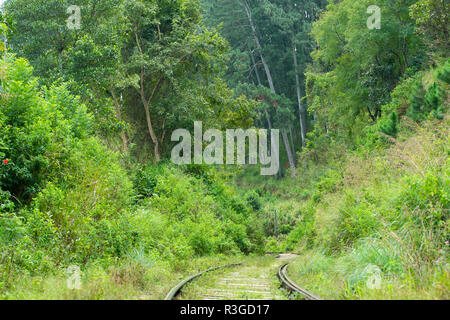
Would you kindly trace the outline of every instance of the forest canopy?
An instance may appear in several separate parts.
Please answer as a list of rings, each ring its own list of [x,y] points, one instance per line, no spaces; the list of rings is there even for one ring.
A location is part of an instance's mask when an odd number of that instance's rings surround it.
[[[449,299],[449,170],[448,111],[450,78],[448,0],[72,0],[6,0],[1,7],[0,28],[0,299],[50,298],[120,299],[163,298],[175,281],[225,261],[253,263],[255,273],[271,272],[278,260],[263,255],[274,251],[295,254],[290,269],[293,279],[326,298],[337,299]],[[274,176],[260,176],[260,166],[191,164],[178,165],[172,161],[172,133],[181,128],[205,144],[203,133],[195,133],[195,123],[202,123],[203,131],[252,130],[259,133],[279,130],[280,142],[270,155],[280,157],[280,165]],[[63,286],[70,266],[80,267],[86,285],[78,291]],[[252,149],[250,137],[243,136],[241,152]],[[380,282],[375,289],[368,284],[374,269]]]

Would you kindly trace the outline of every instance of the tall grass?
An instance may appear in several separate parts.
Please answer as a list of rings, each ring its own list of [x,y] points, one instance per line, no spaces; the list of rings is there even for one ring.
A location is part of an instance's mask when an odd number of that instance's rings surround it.
[[[309,225],[310,232],[293,232],[290,236],[301,256],[291,268],[290,273],[294,279],[314,292],[326,298],[367,299],[448,299],[450,295],[449,225],[450,163],[448,156],[450,151],[449,138],[450,119],[447,115],[442,121],[433,120],[423,123],[422,127],[415,126],[411,135],[411,124],[405,121],[401,130],[405,133],[391,141],[391,146],[381,152],[354,152],[346,156],[345,165],[334,173],[324,176],[323,181],[316,185],[316,198],[312,197],[307,205],[313,211],[314,223]],[[305,252],[305,237],[312,238],[313,244]],[[303,222],[295,230],[307,228]],[[379,285],[373,286],[374,275]]]

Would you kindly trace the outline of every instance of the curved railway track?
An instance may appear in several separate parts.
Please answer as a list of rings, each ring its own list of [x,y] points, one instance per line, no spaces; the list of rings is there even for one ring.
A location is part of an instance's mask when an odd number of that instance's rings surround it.
[[[287,272],[287,268],[290,264],[286,263],[279,268],[277,275],[281,282],[283,286],[293,293],[295,293],[299,294],[304,297],[305,297],[306,300],[321,300],[320,298],[307,291],[300,287],[288,277]]]
[[[300,287],[288,277],[287,272],[287,268],[290,263],[285,263],[278,269],[277,276],[282,286],[292,293],[299,295],[303,297],[307,300],[321,300],[320,298],[309,292]],[[167,295],[164,300],[174,300],[181,292],[186,285],[196,279],[207,273],[215,271],[222,269],[243,265],[243,263],[236,263],[213,268],[212,268],[189,277],[185,279],[178,284],[173,288],[170,291]],[[234,283],[235,286],[245,285],[244,283],[238,284]],[[228,297],[227,300],[234,300]],[[226,279],[224,280],[228,281],[231,279]],[[270,297],[266,297],[266,299],[270,299]],[[252,290],[251,286],[249,289]],[[226,283],[230,284],[229,282]]]
[[[174,300],[176,296],[180,293],[184,286],[192,281],[197,278],[207,273],[212,272],[217,270],[231,267],[235,266],[242,265],[242,263],[234,263],[236,264],[231,264],[217,267],[206,270],[195,275],[189,277],[185,279],[174,287],[170,291],[167,295],[164,300]]]

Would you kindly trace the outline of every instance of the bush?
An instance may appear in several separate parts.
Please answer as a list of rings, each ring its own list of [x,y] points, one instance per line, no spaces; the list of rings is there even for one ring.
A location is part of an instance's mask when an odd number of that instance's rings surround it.
[[[64,84],[43,88],[43,94],[39,92],[36,79],[32,77],[32,69],[25,60],[8,56],[1,63],[6,72],[1,75],[0,81],[3,92],[0,105],[0,146],[1,158],[6,160],[0,166],[0,209],[1,239],[16,240],[16,245],[13,249],[16,265],[30,272],[49,271],[56,265],[74,262],[83,263],[99,257],[122,256],[132,244],[133,238],[123,218],[131,203],[133,193],[131,184],[120,164],[118,155],[109,151],[92,136],[92,117],[77,97],[72,96]],[[28,203],[30,205],[13,215],[13,209]]]
[[[194,256],[202,256],[220,253],[224,254],[245,253],[260,251],[263,245],[261,226],[256,221],[248,219],[249,209],[244,201],[225,188],[222,181],[210,171],[207,176],[194,174],[187,175],[178,168],[163,165],[158,168],[149,167],[146,171],[150,177],[157,177],[153,180],[149,179],[152,185],[152,197],[142,201],[142,205],[147,207],[144,212],[139,212],[134,218],[133,227],[140,242],[146,247],[156,250],[164,257],[177,264],[176,260],[188,259]]]
[[[156,166],[148,165],[147,167],[139,168],[135,171],[133,180],[134,188],[136,192],[139,199],[150,198],[155,194],[155,188],[157,184],[158,180],[158,176],[161,172],[160,167]]]
[[[294,250],[299,246],[303,244],[309,248],[313,246],[315,240],[316,232],[315,222],[314,215],[314,211],[312,208],[313,202],[310,202],[310,205],[301,220],[293,230],[289,233],[285,242],[286,248],[288,250]]]
[[[425,227],[429,232],[430,237],[428,241],[432,242],[436,246],[449,239],[450,235],[448,229],[450,193],[449,164],[448,160],[446,165],[442,170],[442,175],[438,172],[427,172],[423,177],[417,176],[408,177],[402,191],[398,196],[396,200],[399,207],[408,208],[407,215],[404,220],[405,223],[412,222],[418,230],[423,230]]]
[[[71,257],[75,260],[84,262],[104,255],[121,256],[132,239],[125,224],[119,222],[128,209],[132,199],[132,192],[131,183],[120,165],[118,156],[108,150],[92,138],[78,143],[72,151],[72,155],[67,160],[67,166],[62,167],[52,182],[48,182],[45,187],[37,196],[32,205],[35,211],[48,214],[55,225],[64,236],[60,241],[67,249],[66,255]]]
[[[436,79],[448,85],[449,83],[450,85],[450,60],[447,60],[442,66],[436,69],[435,74]]]
[[[44,97],[39,93],[36,79],[32,77],[32,69],[26,60],[8,56],[0,64],[6,71],[0,79],[0,84],[3,92],[0,104],[0,150],[2,159],[6,158],[7,162],[0,167],[0,188],[11,193],[18,202],[29,202],[35,194],[39,191],[52,169],[56,169],[67,157],[75,139],[86,137],[90,132],[91,116],[86,112],[86,108],[80,104],[78,99],[71,96],[64,85],[44,90]]]
[[[246,197],[246,201],[251,208],[256,211],[258,211],[262,208],[261,199],[258,193],[257,192],[252,190],[252,191],[247,192]]]
[[[346,191],[344,203],[338,209],[338,216],[334,225],[329,227],[332,236],[327,241],[327,246],[334,250],[341,250],[355,243],[359,239],[373,235],[378,231],[381,226],[381,223],[376,214],[377,210],[376,206],[369,203],[364,199],[356,196],[352,191]]]
[[[380,131],[387,135],[394,137],[396,137],[396,136],[398,132],[398,127],[399,121],[398,116],[396,112],[392,112],[388,118],[380,125]]]
[[[437,68],[432,74],[433,81],[426,89],[424,87],[422,78],[417,79],[411,93],[411,105],[408,111],[407,115],[415,121],[424,121],[430,114],[437,119],[442,119],[444,112],[446,100],[449,74],[450,74],[449,68],[449,64],[448,60],[445,64]]]

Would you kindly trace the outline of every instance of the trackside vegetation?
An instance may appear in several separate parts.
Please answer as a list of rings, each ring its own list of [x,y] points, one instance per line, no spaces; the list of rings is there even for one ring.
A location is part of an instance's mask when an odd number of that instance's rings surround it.
[[[74,0],[72,4],[80,8],[80,28],[68,28],[67,0],[9,0],[4,4],[0,18],[0,202],[0,299],[163,299],[172,287],[188,276],[216,266],[244,261],[243,273],[256,280],[264,273],[275,296],[284,298],[269,270],[276,270],[278,261],[264,254],[281,252],[297,254],[287,270],[290,278],[315,295],[328,299],[450,299],[450,244],[449,207],[450,195],[449,94],[450,78],[448,2],[441,0],[220,0]],[[274,176],[260,176],[260,166],[216,165],[175,165],[171,160],[172,132],[182,128],[194,135],[194,122],[203,122],[203,129],[276,129],[280,130],[280,167]],[[203,297],[203,288],[229,273],[217,273],[189,286],[186,297]],[[368,28],[368,6],[381,8],[381,28]],[[74,269],[79,271],[79,288],[70,287]]]

